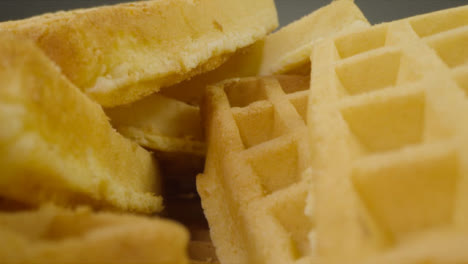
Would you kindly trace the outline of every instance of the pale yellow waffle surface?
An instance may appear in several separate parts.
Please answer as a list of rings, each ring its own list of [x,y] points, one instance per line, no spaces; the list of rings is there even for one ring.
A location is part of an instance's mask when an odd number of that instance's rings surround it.
[[[216,83],[226,79],[280,73],[288,73],[293,72],[308,75],[310,71],[309,66],[310,53],[314,44],[325,38],[344,32],[369,27],[369,23],[356,5],[351,0],[338,0],[308,15],[289,24],[251,45],[238,51],[218,68],[205,74],[201,74],[174,86],[162,89],[162,93],[174,98],[196,105],[201,101],[205,87],[210,84]]]
[[[414,239],[403,242],[393,249],[386,252],[384,254],[371,257],[364,262],[366,264],[392,264],[396,263],[401,264],[429,263],[438,264],[449,264],[467,263],[468,255],[467,244],[468,246],[468,236],[462,232],[451,230],[453,231],[446,231],[423,234]]]
[[[161,197],[154,196],[159,193],[159,174],[157,162],[152,158],[151,154],[116,132],[110,125],[101,107],[83,94],[62,75],[57,67],[30,41],[8,35],[0,35],[0,187],[0,196],[30,204],[38,204],[42,202],[52,200],[60,204],[71,205],[87,203],[97,207],[111,207],[148,213],[161,210]]]
[[[127,137],[133,139],[141,145],[151,149],[166,152],[188,153],[200,156],[205,155],[205,146],[201,124],[199,109],[197,106],[192,106],[184,102],[155,93],[141,100],[128,105],[107,109],[106,113],[109,117],[114,127],[121,133]]]
[[[462,262],[453,262],[452,257],[466,257],[467,246],[450,246],[467,239],[468,221],[468,116],[467,93],[468,87],[468,6],[433,13],[375,26],[369,29],[327,40],[318,44],[313,51],[310,99],[308,117],[314,166],[318,174],[314,197],[308,207],[316,222],[317,249],[322,263],[356,263],[370,256],[389,253],[381,263],[466,263],[468,259],[464,258]],[[450,241],[450,236],[436,235],[444,238],[448,245],[437,244],[434,238],[422,239],[427,232],[439,233],[448,230],[463,236]],[[405,248],[406,243],[419,250],[412,252]]]
[[[130,215],[106,213],[95,213],[86,208],[80,208],[75,211],[64,209],[48,205],[34,211],[27,211],[11,213],[0,212],[0,263],[58,264],[69,263],[102,263],[117,264],[130,263],[165,264],[186,264],[188,261],[186,249],[189,235],[184,227],[169,220]]]
[[[206,150],[200,118],[199,105],[203,96],[205,87],[228,78],[253,76],[258,74],[258,67],[261,61],[261,53],[258,49],[258,45],[253,45],[238,51],[225,63],[215,70],[202,74],[173,86],[164,88],[160,93],[155,93],[131,104],[105,109],[113,125],[121,133],[127,137],[133,139],[141,145],[153,150],[165,152],[171,152],[191,154],[204,157]]]
[[[172,86],[162,89],[160,93],[155,93],[143,99],[130,104],[107,109],[106,112],[110,118],[113,125],[121,133],[137,142],[141,145],[156,151],[186,153],[204,157],[206,150],[200,118],[199,106],[206,86],[228,78],[252,76],[257,75],[261,59],[261,53],[258,49],[259,45],[252,45],[246,48],[236,51],[224,64],[212,71],[198,75],[193,78]]]
[[[191,105],[200,105],[207,85],[218,83],[226,79],[246,77],[249,77],[258,75],[263,56],[263,44],[264,38],[247,47],[238,50],[231,56],[219,67],[211,71],[195,76],[176,85],[161,89],[161,94],[187,103]]]
[[[208,88],[202,110],[207,134],[208,151],[205,172],[197,177],[197,187],[202,200],[202,205],[210,226],[211,237],[214,243],[220,263],[308,263],[313,257],[313,247],[309,244],[308,234],[313,228],[313,222],[303,214],[307,193],[310,188],[311,173],[305,121],[309,83],[308,77],[296,76],[279,76],[273,77],[234,79],[226,81]]]
[[[361,28],[369,27],[369,23],[360,10],[353,1],[347,0],[338,0],[331,3],[294,22],[267,36],[261,45],[263,45],[263,55],[262,62],[259,69],[259,73],[263,75],[268,74],[281,74],[290,72],[309,73],[308,69],[310,65],[309,60],[312,49],[315,44],[325,38],[331,37],[341,32],[350,31]]]
[[[174,86],[162,90],[162,94],[196,105],[200,102],[206,85],[213,84],[229,78],[246,77],[276,73],[299,72],[308,75],[310,71],[304,72],[305,68],[309,68],[310,53],[314,44],[323,39],[344,32],[369,27],[369,23],[356,5],[351,0],[338,0],[308,15],[289,24],[251,45],[238,51],[218,68],[205,74],[201,74]]]
[[[305,75],[310,73],[309,61],[310,52],[314,44],[322,39],[339,33],[369,26],[367,21],[359,9],[352,1],[340,0],[312,13],[307,16],[284,27],[280,30],[253,44],[238,51],[219,67],[209,72],[195,76],[176,85],[164,88],[160,92],[164,95],[156,94],[152,95],[150,99],[144,99],[136,102],[129,106],[124,106],[113,108],[107,111],[111,118],[114,126],[118,128],[121,133],[135,140],[145,147],[160,151],[192,153],[198,155],[204,154],[205,148],[203,141],[200,137],[202,129],[195,121],[199,120],[198,106],[201,101],[205,87],[229,78],[246,77],[277,72],[299,72]],[[153,113],[148,115],[147,111]]]
[[[278,25],[274,0],[206,0],[202,1],[182,0],[172,1],[142,1],[134,3],[42,15],[25,20],[0,23],[0,30],[4,30],[33,39],[62,69],[64,73],[70,80],[103,106],[109,107],[132,102],[160,89],[160,87],[171,85],[197,74],[218,67],[225,59],[225,55],[250,44],[263,37]]]

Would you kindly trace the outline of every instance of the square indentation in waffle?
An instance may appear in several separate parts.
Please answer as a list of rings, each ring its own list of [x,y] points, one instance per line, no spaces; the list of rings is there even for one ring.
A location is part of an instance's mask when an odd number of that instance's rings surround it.
[[[308,95],[309,91],[301,91],[303,92],[298,92],[288,95],[288,98],[293,106],[294,106],[297,112],[301,117],[305,124],[307,119]]]
[[[234,118],[236,122],[243,142],[245,147],[248,148],[273,139],[278,137],[285,133],[287,129],[286,125],[283,120],[275,109],[275,107],[271,102],[265,101],[261,101],[244,108],[235,108],[232,110]]]
[[[260,179],[263,189],[269,194],[281,189],[285,188],[296,182],[298,182],[301,178],[302,169],[297,144],[292,137],[284,137],[270,142],[266,145],[248,151],[247,157],[254,171]]]
[[[368,51],[377,49],[381,47],[385,46],[387,35],[387,27],[383,26],[378,27],[374,27],[368,30],[354,33],[340,37],[335,40],[335,44],[337,49],[338,54],[342,60],[343,59]]]
[[[277,79],[280,84],[283,91],[287,96],[291,104],[295,107],[296,111],[301,117],[305,124],[306,121],[308,93],[310,85],[310,79],[308,75],[303,78],[297,78],[297,76],[279,76]]]
[[[457,181],[459,177],[459,163],[457,154],[450,142],[438,142],[440,143],[416,146],[403,152],[391,153],[372,157],[359,161],[354,168],[352,176],[355,187],[364,203],[376,220],[385,230],[390,239],[398,241],[410,234],[430,228],[435,228],[451,224],[453,218]]]
[[[292,131],[299,126],[305,126],[303,118],[305,115],[306,110],[303,105],[292,105],[289,99],[296,97],[306,96],[308,88],[308,77],[294,76],[278,76],[274,77],[265,77],[259,80],[243,81],[229,85],[225,90],[231,105],[232,114],[235,120],[242,140],[246,149],[267,141],[269,141],[288,133]]]
[[[376,152],[387,151],[400,148],[412,144],[416,144],[421,142],[423,138],[425,119],[425,97],[423,91],[417,91],[409,94],[399,95],[386,95],[370,96],[362,98],[352,98],[349,103],[342,108],[341,112],[351,131],[364,149],[369,152]]]
[[[454,68],[462,65],[468,63],[468,26],[464,26],[466,27],[456,29],[452,31],[443,33],[433,36],[428,42],[429,45],[436,50],[437,53],[440,57],[450,68]],[[468,18],[465,19],[468,21]]]
[[[276,204],[271,208],[273,215],[278,221],[290,238],[291,251],[294,259],[298,259],[305,256],[311,256],[313,247],[309,238],[309,232],[314,229],[314,224],[311,218],[305,215],[306,197],[308,192],[298,192],[293,195],[291,195]]]
[[[265,100],[268,98],[265,92],[265,89],[260,80],[252,80],[248,82],[230,82],[225,85],[224,90],[226,94],[229,101],[231,107],[245,107],[249,105],[254,102]]]
[[[277,79],[282,89],[285,94],[291,94],[309,90],[310,83],[310,79],[308,75],[303,77],[304,78],[299,78],[296,76],[290,76],[284,75],[282,76],[278,76]]]
[[[422,16],[411,18],[409,21],[413,29],[419,37],[425,37],[459,27],[463,26],[468,25],[468,8],[461,8],[459,9],[454,9],[449,12],[439,12]]]
[[[397,86],[420,79],[421,75],[414,60],[405,54],[400,49],[393,47],[385,47],[374,50],[340,61],[335,68],[341,90],[350,95],[356,95],[374,91],[389,87]]]

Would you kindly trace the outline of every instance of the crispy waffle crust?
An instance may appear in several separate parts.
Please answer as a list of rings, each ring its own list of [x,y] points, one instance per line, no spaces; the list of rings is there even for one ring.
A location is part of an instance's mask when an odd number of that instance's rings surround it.
[[[264,36],[278,25],[276,10],[273,0],[241,0],[235,1],[213,0],[196,1],[190,0],[174,0],[170,1],[146,1],[43,15],[23,20],[1,23],[0,29],[33,39],[44,52],[60,66],[65,75],[76,85],[103,106],[110,107],[130,103],[159,90],[162,87],[171,85],[198,74],[215,68],[225,61],[227,55],[242,47],[249,45]]]
[[[467,239],[462,234],[468,229],[468,199],[467,195],[468,157],[468,103],[466,94],[468,87],[468,7],[460,7],[375,26],[368,29],[325,40],[315,46],[312,55],[311,85],[308,118],[313,166],[318,173],[313,197],[308,207],[316,222],[317,251],[322,263],[357,263],[373,255],[369,263],[463,263],[468,260],[460,248],[468,249],[456,244]]]
[[[116,132],[111,126],[101,107],[92,101],[62,75],[59,69],[31,41],[3,33],[0,37],[0,88],[0,196],[13,200],[34,205],[49,201],[69,206],[85,203],[90,204],[97,208],[106,207],[148,213],[162,210],[161,197],[155,195],[159,194],[159,171],[158,164],[148,152]]]

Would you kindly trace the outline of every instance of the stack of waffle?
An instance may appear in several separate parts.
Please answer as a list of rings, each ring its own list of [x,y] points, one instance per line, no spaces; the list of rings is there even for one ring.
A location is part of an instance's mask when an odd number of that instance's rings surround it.
[[[450,9],[371,26],[352,0],[338,0],[271,34],[278,22],[273,0],[235,1],[160,1],[156,0],[43,15],[25,20],[0,23],[0,263],[259,263],[335,264],[340,263],[468,263],[468,139],[468,6]]]

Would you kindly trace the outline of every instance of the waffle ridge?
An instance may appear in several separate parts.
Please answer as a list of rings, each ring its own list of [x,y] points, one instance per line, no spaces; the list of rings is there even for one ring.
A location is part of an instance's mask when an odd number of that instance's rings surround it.
[[[308,75],[310,70],[309,55],[313,46],[323,38],[344,32],[370,26],[362,13],[352,1],[346,0],[334,1],[328,5],[294,22],[246,47],[239,49],[220,66],[213,70],[199,74],[178,84],[162,88],[161,93],[155,93],[131,104],[107,109],[106,113],[110,116],[112,123],[120,133],[146,147],[157,151],[190,153],[199,156],[204,156],[206,151],[205,143],[202,137],[202,128],[199,122],[199,106],[206,86],[228,79],[261,75],[280,74],[295,74]],[[149,116],[146,112],[153,112]]]
[[[218,257],[222,263],[300,263],[309,261],[313,255],[308,242],[308,233],[313,227],[313,222],[304,213],[305,202],[311,179],[310,157],[306,140],[307,130],[304,119],[307,103],[308,76],[271,76],[267,77],[232,79],[207,88],[206,100],[202,109],[208,129],[208,151],[205,173],[198,176],[197,185],[205,212],[210,225],[211,235],[217,250]],[[275,234],[275,239],[271,239],[271,232]],[[288,214],[295,215],[293,221]]]
[[[468,140],[467,136],[468,121],[464,115],[468,109],[466,90],[468,62],[468,6],[413,17],[379,25],[360,31],[325,40],[315,46],[311,59],[314,68],[311,72],[311,85],[308,114],[309,135],[314,168],[320,172],[316,179],[314,198],[309,202],[308,207],[316,222],[318,254],[325,263],[358,262],[370,256],[383,254],[383,258],[373,257],[369,263],[415,263],[423,260],[434,252],[440,253],[436,259],[466,259],[464,254],[450,255],[439,248],[449,249],[459,238],[448,230],[467,230],[467,200],[464,193],[468,171]],[[427,248],[408,253],[403,246],[409,244],[414,248]]]

